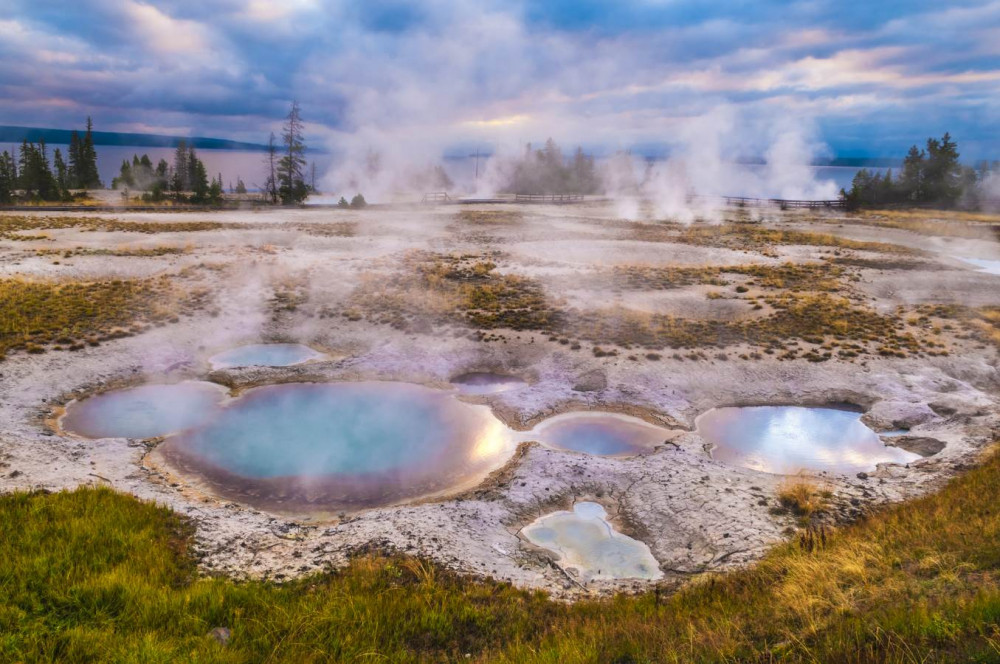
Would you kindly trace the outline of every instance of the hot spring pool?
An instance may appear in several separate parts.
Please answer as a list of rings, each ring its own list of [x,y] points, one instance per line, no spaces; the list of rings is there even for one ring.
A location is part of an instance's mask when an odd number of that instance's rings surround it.
[[[716,408],[705,413],[696,420],[697,432],[713,446],[712,457],[728,463],[771,473],[792,474],[804,471],[824,471],[848,474],[874,470],[878,462],[906,463],[922,458],[916,454],[884,445],[877,434],[860,421],[861,413],[833,408],[786,406]]]
[[[219,369],[250,366],[263,366],[276,367],[289,366],[324,357],[324,355],[307,346],[299,344],[254,344],[231,349],[215,355],[208,359],[213,369]]]
[[[967,257],[958,257],[962,261],[975,266],[982,272],[994,275],[1000,275],[1000,260],[992,260]]]
[[[71,403],[61,421],[61,425],[64,430],[89,438],[108,438],[113,437],[146,438],[166,435],[203,424],[217,411],[226,394],[225,388],[209,382],[188,381],[175,384],[153,384],[109,392]]]
[[[576,570],[583,582],[595,579],[621,579],[632,578],[653,580],[663,576],[658,564],[647,545],[616,531],[606,519],[607,515],[602,505],[590,502],[581,502],[574,505],[573,511],[559,511],[541,517],[524,528],[522,532],[531,543],[559,554],[559,563],[562,567]]]
[[[655,447],[671,437],[673,432],[647,423],[637,418],[610,413],[590,412],[572,412],[556,416],[543,421],[530,432],[527,438],[537,440],[551,447],[595,455],[610,456],[624,456],[648,453]]]
[[[491,394],[511,390],[525,385],[524,381],[514,376],[485,372],[470,372],[454,377],[451,381],[461,393],[474,395]]]
[[[218,493],[259,507],[290,510],[337,510],[385,505],[458,488],[476,480],[505,462],[516,446],[511,432],[485,407],[463,403],[449,393],[403,383],[365,382],[321,384],[283,384],[252,389],[223,409],[206,425],[167,440],[160,448],[165,459],[182,472],[209,483]]]

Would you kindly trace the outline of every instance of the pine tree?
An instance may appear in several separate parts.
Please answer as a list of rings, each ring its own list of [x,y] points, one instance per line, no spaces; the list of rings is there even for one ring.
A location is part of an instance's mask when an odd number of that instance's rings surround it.
[[[83,178],[83,160],[81,152],[81,141],[78,133],[75,129],[71,134],[69,149],[69,165],[68,186],[72,189],[80,189]]]
[[[47,159],[44,142],[36,145],[25,140],[22,144],[19,157],[20,164],[19,175],[17,183],[18,188],[24,191],[26,198],[40,200],[58,200],[62,197],[56,179],[52,172]]]
[[[188,168],[191,181],[192,201],[199,203],[206,203],[209,199],[210,184],[206,169],[202,161],[197,158],[194,147],[190,146],[188,152]]]
[[[88,116],[87,120],[86,131],[80,146],[80,156],[82,168],[80,186],[85,189],[98,189],[103,188],[103,184],[100,179],[97,163],[97,157],[92,134],[92,119]]]
[[[904,159],[902,173],[900,178],[901,192],[905,199],[911,201],[919,201],[924,200],[925,192],[924,181],[925,153],[913,145]]]
[[[69,190],[69,176],[68,167],[64,160],[60,149],[57,148],[54,153],[54,164],[56,180],[61,193],[64,194]]]
[[[0,156],[0,204],[8,204],[13,203],[17,186],[17,181],[18,177],[15,160],[8,151],[4,151]]]
[[[961,194],[960,180],[961,176],[961,169],[958,161],[959,157],[956,143],[951,140],[950,134],[946,132],[940,141],[933,139],[927,139],[927,162],[925,167],[926,193],[927,200],[949,204],[953,203]]]
[[[175,194],[179,196],[181,192],[189,191],[191,182],[190,177],[187,145],[185,140],[180,139],[176,147],[174,158],[172,185]]]
[[[304,172],[306,161],[304,157],[305,147],[303,139],[303,127],[298,102],[294,100],[284,125],[282,137],[285,148],[285,153],[278,163],[278,192],[282,202],[286,205],[300,203],[308,197],[309,188],[305,181]]]

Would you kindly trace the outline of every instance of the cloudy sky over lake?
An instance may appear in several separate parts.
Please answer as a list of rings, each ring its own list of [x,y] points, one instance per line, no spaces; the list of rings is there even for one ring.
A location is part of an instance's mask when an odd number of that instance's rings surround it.
[[[0,124],[73,127],[92,114],[99,129],[213,136],[260,142],[279,124],[292,98],[300,100],[312,140],[332,146],[345,137],[407,135],[431,146],[555,139],[612,149],[625,146],[670,144],[673,134],[699,116],[731,123],[747,136],[744,152],[754,151],[753,137],[788,122],[803,127],[833,154],[895,155],[913,142],[950,130],[968,157],[1000,157],[1000,2],[759,2],[651,0],[644,2],[545,1],[473,2],[462,0],[327,2],[320,0],[263,1],[0,0]]]

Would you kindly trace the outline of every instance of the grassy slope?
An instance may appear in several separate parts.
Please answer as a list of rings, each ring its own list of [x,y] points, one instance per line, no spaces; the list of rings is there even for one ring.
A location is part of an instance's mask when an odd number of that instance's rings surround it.
[[[54,494],[13,494],[0,499],[0,661],[247,662],[382,661],[625,662],[668,661],[1000,661],[1000,455],[995,455],[935,495],[888,509],[835,535],[813,553],[792,544],[780,547],[747,572],[699,578],[678,594],[658,598],[656,594],[566,605],[498,583],[467,581],[415,559],[360,557],[348,570],[281,585],[195,577],[194,564],[186,553],[188,527],[166,510],[103,489]],[[224,648],[205,636],[212,627],[232,627],[233,639]]]

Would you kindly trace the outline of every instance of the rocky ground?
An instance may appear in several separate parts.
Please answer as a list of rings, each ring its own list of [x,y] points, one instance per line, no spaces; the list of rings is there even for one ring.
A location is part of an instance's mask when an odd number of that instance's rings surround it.
[[[45,222],[45,214],[25,215],[33,228],[0,235],[0,278],[68,282],[167,276],[180,292],[202,294],[170,320],[71,351],[28,352],[14,347],[0,365],[0,490],[63,488],[102,483],[186,513],[197,525],[197,546],[205,570],[282,579],[343,563],[352,553],[372,547],[421,555],[461,571],[500,578],[567,597],[639,587],[635,581],[581,583],[518,534],[537,516],[585,498],[602,504],[622,531],[647,543],[670,583],[705,570],[722,570],[751,561],[804,524],[779,506],[775,493],[790,479],[715,462],[693,425],[698,414],[720,405],[853,403],[866,409],[865,421],[877,431],[910,427],[910,436],[889,441],[932,454],[907,466],[883,465],[870,474],[812,477],[832,495],[817,523],[853,519],[871,506],[927,492],[974,461],[1000,427],[998,355],[981,308],[1000,305],[1000,277],[975,270],[959,257],[1000,258],[995,221],[953,221],[968,231],[936,236],[926,227],[892,227],[873,217],[731,211],[735,232],[700,223],[692,227],[617,219],[612,205],[584,204],[573,206],[424,207],[411,209],[325,210],[116,215],[108,226]],[[471,371],[495,371],[520,376],[529,383],[521,389],[468,399],[487,404],[510,426],[522,430],[553,414],[582,408],[630,413],[678,432],[653,454],[631,458],[605,458],[524,444],[503,468],[463,493],[430,501],[340,515],[272,515],[215,497],[157,460],[155,441],[75,438],[53,428],[60,407],[73,398],[130,383],[207,377],[233,388],[300,380],[397,380],[444,387],[452,376]],[[209,371],[207,357],[232,346],[261,341],[297,341],[325,351],[331,359],[290,368]],[[833,315],[814,298],[843,298]],[[88,220],[95,214],[58,214],[58,218]],[[814,266],[805,276],[781,266]],[[899,337],[887,348],[884,330]]]

